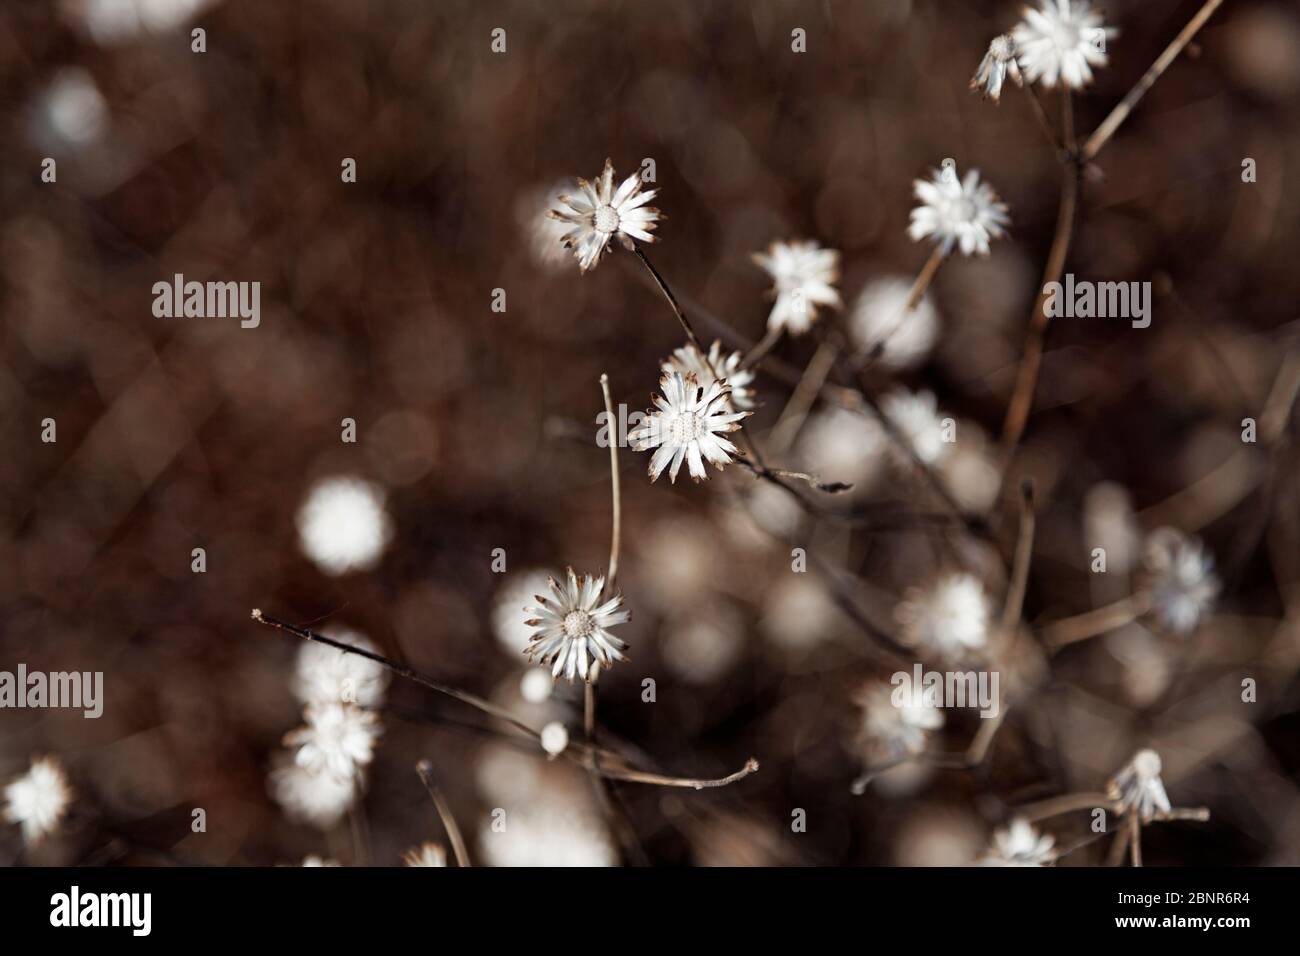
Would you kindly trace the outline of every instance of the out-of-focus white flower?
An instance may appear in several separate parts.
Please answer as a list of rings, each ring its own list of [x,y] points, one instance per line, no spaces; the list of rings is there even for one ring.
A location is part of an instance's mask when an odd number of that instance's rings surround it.
[[[61,764],[53,757],[41,757],[33,760],[27,772],[8,783],[3,790],[4,801],[3,820],[19,825],[24,845],[34,845],[53,832],[64,815],[72,799],[72,792]]]
[[[1138,752],[1132,759],[1107,785],[1108,796],[1119,803],[1119,814],[1135,813],[1142,823],[1150,823],[1157,813],[1171,811],[1171,805],[1160,776],[1162,768],[1161,758],[1154,750],[1145,749]]]
[[[493,805],[510,805],[531,800],[542,785],[542,776],[548,768],[547,764],[538,760],[531,754],[511,746],[493,742],[485,745],[479,752],[474,765],[474,777],[476,785],[482,797]]]
[[[43,97],[42,114],[49,129],[57,139],[71,145],[86,145],[100,138],[109,126],[108,105],[91,74],[81,67],[65,67],[55,76]]]
[[[302,704],[337,703],[354,703],[362,707],[375,708],[382,704],[390,673],[383,665],[367,658],[316,642],[305,642],[299,648],[292,690]],[[378,652],[377,647],[359,632],[337,628],[321,631],[326,636],[369,652]]]
[[[1137,564],[1140,548],[1140,535],[1133,509],[1132,496],[1124,486],[1114,482],[1100,482],[1090,487],[1084,497],[1084,525],[1087,551],[1099,547],[1104,549],[1108,573],[1124,576]]]
[[[811,649],[828,638],[842,621],[841,613],[824,587],[811,574],[785,574],[767,593],[759,626],[764,635],[774,644],[787,650],[797,652]]]
[[[583,273],[596,266],[611,240],[616,237],[626,249],[633,249],[633,239],[651,243],[657,240],[651,234],[660,219],[666,218],[658,210],[644,205],[658,193],[657,189],[641,192],[642,182],[639,172],[629,176],[614,190],[614,171],[609,158],[595,186],[585,180],[577,180],[582,194],[576,197],[559,196],[561,206],[549,211],[550,216],[571,226],[561,239],[564,246],[572,248]]]
[[[775,301],[768,319],[768,329],[774,332],[782,330],[796,336],[807,332],[817,317],[817,306],[839,307],[843,304],[834,284],[839,279],[839,251],[821,248],[814,240],[796,240],[787,242],[773,241],[766,253],[753,253],[753,260],[771,276],[775,284],[772,291]]]
[[[447,867],[446,853],[443,847],[431,842],[425,842],[419,847],[408,850],[403,855],[404,864],[409,867]]]
[[[303,859],[301,866],[310,868],[315,867],[341,867],[341,864],[335,860],[323,858],[317,855],[309,855]]]
[[[540,667],[529,667],[520,678],[520,694],[526,702],[540,704],[550,699],[554,686],[554,678],[550,672]]]
[[[493,600],[492,613],[493,630],[501,644],[513,654],[526,652],[534,629],[528,626],[519,610],[532,601],[534,595],[545,591],[554,575],[549,570],[529,569],[509,574],[497,591]]]
[[[950,444],[948,453],[941,458],[939,464],[939,475],[957,503],[969,512],[984,512],[991,507],[1001,488],[1001,475],[997,461],[987,437],[976,422],[962,420],[957,429],[958,440]]]
[[[715,340],[705,357],[692,343],[676,349],[662,364],[661,368],[664,373],[680,373],[683,379],[692,374],[705,389],[718,380],[714,373],[714,369],[731,389],[726,401],[736,409],[743,410],[754,408],[755,393],[751,385],[755,377],[753,371],[740,368],[744,356],[738,351],[723,355],[721,342]]]
[[[989,631],[989,603],[979,579],[963,571],[942,576],[929,588],[909,588],[895,610],[895,617],[901,628],[901,638],[907,645],[932,653],[957,658],[985,646]]]
[[[911,211],[908,235],[916,242],[931,236],[946,256],[956,246],[963,255],[988,255],[990,239],[1002,236],[1009,221],[1007,207],[988,184],[979,182],[979,170],[971,169],[959,180],[954,167],[950,166],[943,170],[934,170],[930,180],[917,179],[914,183],[914,196],[922,203]]]
[[[65,18],[86,30],[95,41],[102,45],[110,45],[130,40],[144,33],[162,33],[179,26],[196,17],[218,0],[63,0],[61,5]]]
[[[1212,607],[1220,589],[1220,583],[1213,571],[1214,559],[1199,540],[1176,529],[1166,527],[1154,530],[1147,538],[1145,545],[1144,563],[1147,574],[1147,584],[1154,616],[1164,627],[1177,634],[1187,634],[1193,631]]]
[[[311,824],[323,830],[333,827],[352,805],[360,790],[359,780],[352,778],[340,778],[325,772],[314,773],[294,763],[290,762],[273,770],[269,777],[270,792],[291,819]]]
[[[865,491],[879,474],[887,451],[887,436],[874,418],[838,407],[829,407],[809,415],[797,442],[798,459],[806,469],[825,481],[836,481],[852,484],[855,491]]]
[[[720,470],[739,454],[737,448],[722,435],[741,429],[740,421],[753,413],[731,410],[727,400],[731,386],[714,382],[704,389],[692,373],[684,376],[677,372],[663,374],[660,381],[661,395],[651,396],[656,408],[627,437],[638,452],[656,448],[647,468],[653,482],[667,467],[673,484],[684,460],[687,464],[691,478],[697,481],[708,478],[705,461],[712,463]]]
[[[1010,35],[1002,35],[994,38],[989,47],[970,83],[970,89],[980,91],[986,97],[995,101],[999,101],[1005,78],[1009,75],[1018,85],[1023,82],[1017,65],[1015,41]]]
[[[509,809],[505,829],[494,829],[490,820],[486,821],[480,831],[478,840],[481,856],[486,865],[500,867],[606,867],[617,865],[617,854],[600,816],[585,806],[551,793],[547,793],[534,800]]]
[[[744,646],[743,625],[737,613],[729,607],[708,608],[703,614],[694,608],[666,623],[663,645],[663,655],[665,662],[676,675],[690,683],[700,685],[708,684],[720,678],[734,665]]]
[[[568,731],[562,723],[554,721],[543,727],[540,736],[540,743],[544,751],[552,757],[557,756],[565,751],[568,745],[569,739]]]
[[[1039,82],[1050,88],[1060,82],[1067,87],[1078,89],[1093,81],[1091,66],[1106,66],[1105,40],[1116,35],[1118,31],[1104,26],[1101,16],[1093,11],[1088,0],[1040,0],[1040,9],[1026,8],[1023,19],[1013,30],[1011,35],[1017,49],[1019,64],[1028,82]]]
[[[860,292],[853,306],[847,322],[849,335],[861,353],[868,354],[880,348],[875,362],[885,368],[899,370],[910,368],[919,363],[933,347],[939,331],[938,313],[931,297],[926,293],[910,312],[907,307],[913,283],[909,280],[897,277],[888,277],[871,281]]]
[[[375,566],[392,535],[391,520],[385,511],[385,494],[374,484],[352,477],[336,477],[323,480],[313,486],[297,515],[297,525],[302,551],[328,575],[338,575],[355,570],[367,570]]]
[[[942,727],[945,721],[943,711],[927,702],[922,695],[911,695],[900,707],[894,700],[894,689],[889,685],[873,681],[862,688],[855,699],[862,712],[859,733],[859,745],[868,764],[887,764],[919,755],[926,749],[929,733]]]
[[[564,585],[552,578],[548,580],[553,599],[536,595],[537,606],[525,607],[525,612],[532,616],[526,623],[535,629],[525,653],[530,660],[552,665],[552,675],[557,678],[562,674],[571,682],[577,677],[588,679],[592,661],[598,661],[603,668],[609,668],[615,660],[627,660],[622,652],[628,645],[610,633],[609,628],[630,621],[630,612],[624,608],[621,593],[599,605],[605,581],[604,576],[579,576],[569,567]]]
[[[927,390],[911,392],[901,387],[883,396],[879,403],[882,412],[901,434],[902,438],[920,461],[927,465],[936,465],[949,453],[954,442],[946,441],[946,417],[938,409],[935,395]],[[891,444],[891,449],[904,467],[912,465],[910,457]]]
[[[323,773],[345,780],[352,780],[372,761],[375,745],[382,728],[374,712],[350,704],[334,703],[307,705],[304,711],[305,725],[287,734],[284,739],[285,746],[297,748],[294,759],[298,765],[311,773]]]
[[[985,866],[1040,867],[1053,863],[1057,857],[1054,848],[1055,841],[1052,836],[1040,833],[1027,821],[1019,817],[1012,820],[1007,828],[996,830],[993,845],[981,861]]]

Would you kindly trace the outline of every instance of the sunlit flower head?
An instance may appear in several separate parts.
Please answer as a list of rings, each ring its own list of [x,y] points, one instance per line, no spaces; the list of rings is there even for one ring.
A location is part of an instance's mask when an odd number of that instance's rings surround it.
[[[391,520],[386,512],[384,493],[375,484],[351,477],[338,477],[320,481],[312,487],[297,516],[300,545],[304,553],[328,575],[340,575],[349,571],[370,569],[376,565],[392,534]]]
[[[1116,35],[1117,31],[1104,25],[1102,18],[1087,0],[1039,0],[1039,9],[1025,8],[1023,19],[1013,30],[1011,35],[1016,47],[1020,66],[1028,82],[1040,82],[1046,87],[1053,87],[1059,82],[1071,89],[1083,88],[1093,80],[1092,67],[1107,65],[1106,40]]]
[[[573,249],[583,273],[595,267],[612,239],[617,238],[624,247],[631,250],[635,239],[652,244],[655,240],[652,232],[664,217],[657,209],[644,205],[657,194],[657,189],[642,192],[643,183],[639,172],[631,175],[615,189],[613,168],[609,158],[595,185],[579,178],[580,196],[560,196],[560,207],[550,210],[549,216],[572,226],[560,239],[564,246]]]
[[[818,306],[841,307],[841,298],[834,285],[839,279],[839,251],[821,248],[814,240],[774,241],[765,253],[755,253],[752,259],[774,279],[772,294],[776,297],[768,319],[768,328],[772,331],[784,331],[797,336],[808,331],[817,317]]]
[[[954,443],[948,440],[955,424],[939,411],[934,393],[924,390],[915,393],[899,387],[880,398],[880,410],[916,458],[926,465],[935,465],[945,458]],[[896,445],[890,445],[902,464],[910,465],[911,457],[900,453]]]
[[[914,182],[914,196],[921,202],[910,214],[909,236],[915,241],[932,238],[945,256],[957,247],[963,255],[988,255],[990,240],[1002,236],[1009,221],[1007,207],[987,183],[981,183],[978,170],[970,169],[963,178],[958,177],[955,167],[950,164],[941,169],[933,171],[930,180],[919,179]]]
[[[941,728],[945,722],[943,711],[924,700],[924,695],[912,695],[899,706],[895,699],[894,688],[887,684],[874,681],[864,686],[854,698],[862,712],[858,743],[868,763],[886,764],[916,756],[926,749],[930,732]]]
[[[933,347],[939,332],[938,312],[931,297],[927,294],[921,297],[914,308],[907,309],[912,287],[911,280],[898,277],[886,277],[869,282],[858,295],[848,316],[847,326],[850,337],[861,354],[876,355],[875,362],[883,368],[899,370],[911,368],[920,363]]]
[[[711,386],[720,376],[731,389],[727,399],[730,405],[739,410],[753,409],[755,400],[755,392],[752,386],[755,376],[752,370],[740,368],[744,356],[738,351],[723,354],[720,341],[714,341],[706,357],[692,344],[677,348],[662,364],[662,372],[667,373],[679,372],[684,378],[692,373],[703,387]]]
[[[51,757],[39,757],[32,762],[27,772],[8,783],[3,789],[3,820],[19,825],[24,844],[33,846],[55,830],[71,802],[72,792],[60,762]]]
[[[567,748],[569,741],[569,734],[562,722],[553,721],[542,728],[540,736],[540,743],[544,751],[552,757],[558,756]]]
[[[323,830],[332,828],[353,804],[360,791],[360,779],[336,777],[328,772],[313,772],[293,762],[288,762],[272,771],[268,781],[270,793],[291,819],[311,824]]]
[[[309,705],[304,710],[305,725],[287,734],[284,739],[286,746],[297,748],[294,760],[301,767],[312,773],[326,773],[340,779],[353,780],[373,758],[374,748],[382,728],[375,712],[349,704],[333,702]]]
[[[1009,76],[1018,84],[1022,82],[1016,59],[1016,49],[1014,39],[1008,35],[1002,35],[994,38],[989,47],[970,83],[970,89],[979,91],[986,97],[995,101],[999,100],[1006,77]]]
[[[995,832],[992,848],[980,862],[987,866],[1034,867],[1049,865],[1055,861],[1056,855],[1054,848],[1055,840],[1052,836],[1040,833],[1027,820],[1016,818],[1006,827]]]
[[[1135,813],[1143,823],[1149,823],[1158,813],[1171,811],[1171,805],[1161,778],[1162,760],[1154,750],[1145,749],[1138,752],[1132,759],[1108,784],[1108,796],[1119,803],[1119,814]]]
[[[630,620],[630,612],[625,608],[620,594],[600,604],[605,577],[579,576],[569,567],[564,583],[549,579],[551,598],[536,595],[537,605],[523,609],[531,617],[526,624],[535,629],[525,653],[531,661],[551,665],[553,677],[563,676],[571,682],[576,678],[588,679],[592,662],[597,660],[603,668],[611,667],[614,660],[627,660],[623,652],[629,646],[613,635],[609,629]]]
[[[895,617],[902,630],[901,637],[906,644],[924,651],[958,659],[983,647],[989,635],[990,611],[988,599],[980,581],[970,574],[959,572],[943,576],[928,588],[910,588],[896,608]]]
[[[1187,634],[1193,631],[1213,606],[1220,589],[1220,583],[1214,572],[1214,557],[1199,540],[1173,528],[1157,528],[1146,539],[1144,553],[1144,567],[1153,615],[1162,626],[1177,634]]]
[[[304,641],[298,652],[293,685],[294,694],[302,704],[331,703],[354,703],[363,707],[375,708],[382,704],[390,673],[383,665],[360,655],[346,652],[322,643]],[[322,631],[325,636],[370,652],[377,652],[376,646],[361,634],[347,629],[336,628]]]
[[[317,855],[309,855],[303,859],[301,866],[307,868],[334,868],[341,867],[340,863],[332,859],[323,858]]]
[[[740,421],[752,413],[745,411],[732,411],[727,401],[731,386],[715,381],[706,388],[701,386],[694,375],[672,372],[663,374],[660,381],[661,395],[651,396],[656,408],[627,437],[637,451],[655,450],[647,469],[653,481],[667,468],[673,483],[684,460],[687,464],[691,478],[697,481],[708,478],[704,462],[710,462],[720,470],[740,454],[738,450],[724,435],[741,429]]]
[[[409,867],[447,867],[447,861],[446,852],[442,846],[431,842],[425,842],[420,847],[407,850],[403,855],[404,864]]]

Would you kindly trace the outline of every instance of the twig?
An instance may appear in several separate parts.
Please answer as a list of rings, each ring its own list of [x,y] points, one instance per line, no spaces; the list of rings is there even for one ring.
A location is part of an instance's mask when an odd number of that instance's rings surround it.
[[[1080,159],[1084,162],[1092,161],[1127,118],[1140,100],[1171,64],[1224,0],[1207,0],[1204,4],[1119,103],[1090,136],[1080,154]]]
[[[740,370],[747,370],[752,368],[764,359],[781,338],[784,331],[784,326],[767,327],[764,335],[755,346],[745,354],[740,364]]]
[[[1079,793],[1064,795],[1025,805],[1015,809],[1014,813],[1029,822],[1033,822],[1079,810],[1101,808],[1116,811],[1116,802],[1103,793]]]
[[[1040,638],[1045,648],[1053,652],[1065,646],[1113,631],[1130,623],[1149,610],[1151,601],[1149,593],[1137,592],[1106,606],[1049,624],[1041,629]]]
[[[908,297],[904,310],[904,316],[914,310],[931,284],[934,277],[945,258],[942,245],[936,245],[915,280]]]
[[[1027,479],[1022,485],[1019,534],[1013,561],[1012,575],[1005,599],[1001,623],[1002,633],[1008,637],[1014,636],[1015,628],[1021,617],[1033,547],[1035,531],[1035,518],[1033,484]]]
[[[416,765],[416,771],[430,796],[446,832],[459,867],[471,867],[471,863],[462,833],[443,795],[434,781],[432,763],[426,758],[420,760]]]
[[[602,775],[611,779],[670,787],[693,789],[697,790],[727,786],[748,776],[759,769],[759,761],[751,756],[740,770],[721,778],[713,779],[697,779],[673,777],[641,771],[627,770],[602,769]]]

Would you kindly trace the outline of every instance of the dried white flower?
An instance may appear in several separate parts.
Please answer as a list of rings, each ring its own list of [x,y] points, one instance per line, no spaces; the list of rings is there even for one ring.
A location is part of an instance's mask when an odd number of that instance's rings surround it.
[[[305,725],[287,734],[284,739],[285,746],[298,748],[294,758],[296,764],[313,774],[324,773],[345,780],[352,780],[373,760],[374,747],[381,730],[379,719],[374,712],[349,704],[335,703],[309,704],[304,710]]]
[[[1039,833],[1028,821],[1021,818],[1011,820],[1009,827],[995,831],[993,845],[981,862],[987,866],[1028,867],[1039,867],[1051,864],[1056,860],[1053,836]]]
[[[515,808],[510,814],[508,828],[496,831],[488,821],[480,830],[478,841],[482,859],[488,866],[507,867],[606,867],[617,865],[617,852],[600,815],[581,802],[576,802],[570,793],[545,792]]]
[[[911,368],[924,359],[935,343],[939,329],[938,313],[931,297],[925,294],[912,310],[907,308],[913,282],[899,277],[888,277],[872,281],[863,288],[854,303],[847,324],[849,335],[861,353],[870,354],[879,349],[875,362],[884,368],[898,370]]]
[[[677,372],[663,374],[660,380],[661,395],[651,396],[657,410],[649,411],[643,422],[627,436],[636,451],[655,449],[647,470],[654,481],[670,465],[670,481],[674,482],[683,461],[687,462],[691,478],[695,480],[707,479],[704,461],[711,462],[720,470],[739,454],[737,447],[721,435],[740,430],[739,422],[753,413],[731,411],[726,399],[730,392],[730,385],[714,381],[705,389],[692,374],[684,376]]]
[[[1001,35],[993,39],[975,74],[970,82],[970,89],[981,91],[983,95],[995,101],[999,100],[1005,79],[1009,74],[1016,84],[1023,84],[1016,58],[1017,53],[1014,39],[1009,35]]]
[[[1192,632],[1212,607],[1220,589],[1220,582],[1213,572],[1214,559],[1199,540],[1176,529],[1165,527],[1154,530],[1147,538],[1144,551],[1144,564],[1153,613],[1160,623],[1174,633],[1185,634]]]
[[[304,642],[299,649],[292,690],[302,704],[354,703],[362,707],[373,708],[381,706],[390,676],[388,670],[378,662],[318,642]],[[360,633],[346,629],[329,629],[321,632],[326,636],[367,651],[377,652],[377,647]]]
[[[979,170],[971,169],[960,180],[950,164],[946,169],[933,171],[930,180],[917,179],[914,183],[914,196],[922,203],[910,213],[909,236],[916,242],[931,236],[938,243],[943,255],[948,255],[956,245],[963,255],[988,255],[990,239],[1003,235],[1009,220],[1007,207],[988,184],[979,182]]]
[[[375,566],[392,535],[391,521],[385,510],[384,493],[375,484],[351,477],[340,477],[323,480],[312,487],[297,516],[300,545],[304,553],[328,575],[338,575],[354,570],[367,570]]]
[[[1161,758],[1154,750],[1145,749],[1138,752],[1132,759],[1109,783],[1107,788],[1108,796],[1119,803],[1119,814],[1135,812],[1142,823],[1148,823],[1160,812],[1170,812],[1171,805],[1160,776],[1162,768]]]
[[[611,634],[609,628],[630,621],[630,612],[625,609],[621,594],[598,606],[605,583],[604,577],[579,576],[569,567],[564,585],[551,578],[548,583],[554,597],[551,601],[540,595],[535,596],[538,606],[524,608],[533,617],[526,623],[535,629],[525,653],[529,659],[552,665],[552,676],[559,677],[562,673],[571,683],[576,677],[589,678],[591,660],[599,661],[604,669],[612,666],[613,660],[627,660],[622,652],[628,645]]]
[[[1093,80],[1091,66],[1106,66],[1105,40],[1118,34],[1116,30],[1104,26],[1101,16],[1093,11],[1088,0],[1040,0],[1040,9],[1026,8],[1023,19],[1013,30],[1011,35],[1018,51],[1019,64],[1028,82],[1040,82],[1049,89],[1059,82],[1074,90],[1083,87]]]
[[[340,863],[331,859],[326,859],[316,855],[309,855],[303,859],[301,866],[309,868],[324,867],[341,867]]]
[[[755,378],[754,371],[740,368],[744,356],[738,350],[723,356],[720,341],[714,341],[706,357],[692,343],[674,350],[673,354],[663,362],[661,368],[664,373],[680,373],[683,377],[692,374],[702,386],[708,387],[718,380],[713,371],[731,388],[727,403],[736,409],[744,410],[754,408],[755,392],[751,385]]]
[[[41,757],[33,760],[27,772],[8,783],[3,790],[4,801],[3,820],[19,825],[24,844],[33,846],[55,830],[71,802],[72,792],[61,764],[53,757]]]
[[[552,757],[560,755],[567,748],[570,736],[564,725],[558,721],[554,721],[541,728],[540,743],[544,751]]]
[[[766,253],[754,253],[752,259],[773,278],[775,302],[768,318],[768,329],[774,332],[784,330],[795,336],[807,332],[816,318],[818,306],[842,307],[840,296],[833,284],[839,279],[839,251],[821,248],[814,240],[797,240],[787,242],[773,241]]]
[[[269,777],[269,788],[272,795],[290,818],[311,824],[323,830],[332,828],[352,805],[359,792],[359,779],[339,778],[325,772],[314,773],[294,763],[289,762],[273,770]]]
[[[945,440],[948,429],[945,423],[948,419],[937,409],[937,401],[933,393],[925,390],[914,393],[900,387],[883,396],[879,403],[882,412],[895,427],[917,458],[926,465],[936,465],[949,453],[953,443]],[[899,461],[906,466],[911,464],[910,458],[900,454]],[[896,454],[900,451],[896,446],[891,446]]]
[[[901,638],[907,645],[936,654],[957,658],[983,647],[988,639],[990,608],[983,586],[977,578],[963,571],[943,576],[928,588],[909,588],[895,610],[895,618],[902,629]]]
[[[411,849],[402,854],[405,865],[409,867],[447,867],[446,852],[442,846],[431,842],[425,842],[418,848]]]
[[[919,755],[926,749],[929,733],[942,727],[945,721],[944,711],[927,702],[922,695],[908,695],[901,707],[895,700],[894,688],[887,684],[872,682],[864,686],[854,700],[862,710],[858,743],[868,764],[887,764]]]
[[[561,239],[562,245],[573,249],[583,273],[595,267],[615,236],[625,248],[632,250],[634,238],[650,243],[657,241],[651,234],[660,219],[665,218],[657,209],[643,205],[657,194],[658,189],[641,192],[642,182],[639,172],[629,176],[615,191],[613,183],[615,173],[609,158],[595,186],[583,179],[577,180],[582,193],[579,197],[560,196],[560,202],[569,208],[553,208],[547,215],[573,226]]]

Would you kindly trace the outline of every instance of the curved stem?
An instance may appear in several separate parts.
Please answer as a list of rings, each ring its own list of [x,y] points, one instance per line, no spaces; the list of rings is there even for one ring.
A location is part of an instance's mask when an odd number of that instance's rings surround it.
[[[617,448],[618,442],[613,436],[612,424],[615,420],[607,374],[602,373],[600,380],[607,416],[607,422],[611,424],[608,433],[610,437],[609,444],[612,502],[612,525],[610,554],[606,583],[606,594],[615,594],[621,539],[621,495]]]

